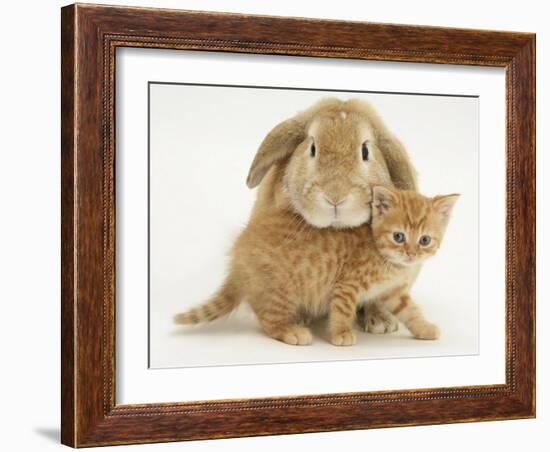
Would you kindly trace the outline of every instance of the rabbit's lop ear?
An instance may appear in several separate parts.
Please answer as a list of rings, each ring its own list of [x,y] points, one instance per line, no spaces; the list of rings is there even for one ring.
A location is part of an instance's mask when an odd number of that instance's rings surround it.
[[[257,152],[250,169],[247,179],[247,187],[253,188],[260,184],[260,183],[268,171],[275,162],[289,156],[305,138],[305,127],[302,122],[293,118],[285,121],[277,125],[263,140]]]
[[[384,156],[389,173],[394,186],[399,189],[406,190],[418,191],[417,174],[411,162],[403,145],[400,141],[388,133],[382,133],[379,139],[378,144]]]

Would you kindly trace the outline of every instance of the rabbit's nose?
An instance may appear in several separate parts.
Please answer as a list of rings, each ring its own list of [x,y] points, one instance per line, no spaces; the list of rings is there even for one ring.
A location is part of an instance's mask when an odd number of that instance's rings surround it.
[[[346,199],[346,196],[342,197],[341,196],[337,197],[331,196],[333,197],[328,196],[325,194],[323,196],[326,202],[330,204],[332,206],[336,208],[337,207],[344,203]]]

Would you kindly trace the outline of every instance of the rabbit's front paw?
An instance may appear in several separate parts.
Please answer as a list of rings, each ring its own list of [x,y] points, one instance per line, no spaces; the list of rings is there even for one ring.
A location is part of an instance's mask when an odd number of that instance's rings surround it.
[[[368,317],[365,323],[365,331],[375,334],[381,334],[392,333],[398,330],[398,322],[396,318],[391,314],[389,312],[385,312],[381,310],[377,310],[376,312],[372,312]]]
[[[377,334],[385,334],[392,333],[398,330],[399,323],[395,316],[386,310],[378,307],[374,304],[359,311],[357,317],[357,321],[361,329],[368,333]]]

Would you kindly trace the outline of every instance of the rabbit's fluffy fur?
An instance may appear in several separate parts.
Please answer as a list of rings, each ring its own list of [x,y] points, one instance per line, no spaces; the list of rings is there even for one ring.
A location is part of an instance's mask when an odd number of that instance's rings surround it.
[[[292,210],[298,213],[310,224],[317,227],[354,227],[369,220],[370,186],[379,183],[391,184],[399,189],[417,190],[416,173],[403,146],[388,130],[372,107],[364,101],[356,99],[345,101],[331,98],[320,101],[307,110],[276,126],[262,142],[250,169],[247,182],[250,189],[261,183],[251,220],[260,212],[279,210]],[[369,152],[369,165],[361,160],[361,146],[366,140]],[[318,152],[318,158],[309,158],[312,143]],[[335,212],[333,203],[344,201]]]
[[[331,98],[320,101],[310,108],[279,124],[265,137],[258,150],[249,172],[246,184],[251,188],[260,185],[249,223],[234,244],[227,279],[216,295],[203,305],[176,316],[175,321],[181,324],[191,324],[213,320],[231,311],[243,300],[250,304],[267,334],[291,344],[305,344],[311,341],[311,334],[301,323],[326,312],[327,290],[338,271],[338,262],[343,262],[349,245],[358,240],[357,227],[369,221],[371,212],[372,185],[384,185],[406,190],[417,191],[416,174],[403,146],[387,129],[372,107],[364,101],[355,99],[344,101]],[[313,274],[311,263],[324,261],[322,274]],[[381,315],[387,323],[387,314]]]

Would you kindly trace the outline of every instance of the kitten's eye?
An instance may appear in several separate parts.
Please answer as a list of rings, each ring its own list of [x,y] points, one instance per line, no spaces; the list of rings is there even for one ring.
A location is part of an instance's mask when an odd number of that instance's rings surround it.
[[[314,143],[312,143],[310,149],[310,155],[311,157],[315,157],[316,153],[316,148]]]
[[[395,242],[399,243],[403,243],[405,240],[405,234],[401,232],[396,232],[393,234],[393,238]]]
[[[424,235],[420,237],[419,242],[420,245],[425,246],[429,245],[431,241],[431,237],[427,235]]]
[[[369,150],[367,146],[366,142],[362,144],[362,160],[364,161],[368,161],[369,155]]]

